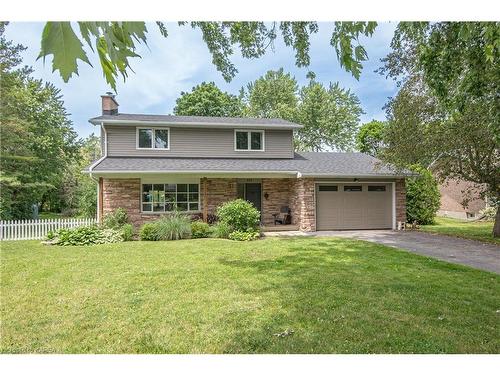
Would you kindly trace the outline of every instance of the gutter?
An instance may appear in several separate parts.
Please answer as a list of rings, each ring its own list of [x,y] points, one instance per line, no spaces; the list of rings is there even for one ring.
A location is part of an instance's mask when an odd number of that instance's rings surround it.
[[[298,172],[298,177],[327,178],[331,177],[338,178],[405,178],[415,176],[414,174],[403,174],[399,175],[395,174],[377,174],[355,175],[347,175],[327,173],[304,173]]]
[[[246,171],[224,170],[209,170],[211,171],[203,170],[158,170],[154,171],[140,170],[123,170],[119,171],[113,170],[99,170],[98,173],[101,174],[126,174],[130,173],[149,174],[258,174],[262,175],[269,174],[282,174],[295,175],[300,178],[300,174],[296,171]]]
[[[145,120],[122,120],[118,119],[98,120],[91,119],[88,121],[94,125],[108,123],[106,124],[128,125],[146,125],[153,126],[162,125],[174,127],[178,125],[182,127],[186,127],[193,126],[197,127],[199,126],[209,128],[237,128],[241,127],[245,128],[286,129],[300,129],[304,127],[302,125],[294,124],[289,125],[283,124],[226,124],[202,122],[175,122],[167,121]]]

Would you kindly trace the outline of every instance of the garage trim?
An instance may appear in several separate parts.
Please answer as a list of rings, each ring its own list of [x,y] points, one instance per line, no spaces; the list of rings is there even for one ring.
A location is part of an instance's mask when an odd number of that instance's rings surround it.
[[[375,183],[373,184],[380,183],[391,184],[392,194],[392,230],[396,230],[397,226],[396,225],[396,200],[395,181],[373,181],[375,180],[367,181],[356,181],[354,182],[342,180],[324,180],[322,181],[315,181],[314,197],[315,201],[315,216],[316,226],[318,221],[317,210],[317,197],[316,192],[318,188],[317,185],[330,184],[364,184]]]

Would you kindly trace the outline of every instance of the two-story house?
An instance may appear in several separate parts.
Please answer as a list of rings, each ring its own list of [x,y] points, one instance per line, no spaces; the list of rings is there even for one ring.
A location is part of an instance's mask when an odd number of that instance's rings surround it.
[[[400,172],[372,157],[361,153],[317,152],[295,152],[293,146],[293,133],[302,126],[281,119],[237,118],[130,114],[119,113],[116,98],[105,94],[102,98],[102,115],[89,121],[101,129],[102,157],[89,167],[88,172],[98,180],[98,219],[120,206],[126,210],[132,223],[137,226],[160,215],[177,210],[191,214],[198,214],[205,219],[222,203],[240,197],[252,202],[260,211],[264,227],[273,225],[275,216],[283,206],[290,208],[293,227],[304,231],[350,229],[396,228],[398,222],[405,222],[405,173]]]

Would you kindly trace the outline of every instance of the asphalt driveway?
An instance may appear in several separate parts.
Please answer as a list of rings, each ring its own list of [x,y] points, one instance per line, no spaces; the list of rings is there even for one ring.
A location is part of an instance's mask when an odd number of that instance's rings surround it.
[[[357,231],[320,231],[312,233],[290,232],[278,232],[265,234],[270,236],[277,235],[281,236],[299,234],[310,236],[341,237],[346,237],[369,241],[403,249],[419,254],[431,257],[453,263],[461,264],[488,271],[494,272],[500,275],[500,246],[484,243],[477,241],[458,238],[448,236],[415,231],[368,230]]]

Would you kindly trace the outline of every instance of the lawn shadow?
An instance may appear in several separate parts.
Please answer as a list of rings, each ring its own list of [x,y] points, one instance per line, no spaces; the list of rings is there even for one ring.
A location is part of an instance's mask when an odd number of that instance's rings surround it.
[[[289,251],[275,258],[251,259],[225,257],[218,260],[223,266],[251,269],[267,282],[264,288],[243,288],[239,290],[249,294],[270,293],[276,299],[273,303],[280,307],[274,315],[259,323],[259,328],[247,329],[243,327],[223,349],[226,353],[388,353],[413,352],[422,353],[455,352],[459,351],[447,337],[440,337],[439,326],[434,331],[430,325],[434,324],[443,301],[446,291],[433,291],[437,274],[449,271],[449,267],[433,261],[425,265],[419,257],[366,242],[344,239],[321,240],[283,238]],[[457,335],[461,329],[451,327]],[[458,268],[457,274],[468,271]],[[433,271],[426,274],[426,267]]]
[[[353,252],[363,252],[365,247],[364,243],[348,241],[349,245],[342,241],[325,241],[294,239],[283,239],[289,249],[286,254],[275,258],[265,259],[220,258],[219,262],[227,267],[248,268],[267,279],[267,286],[263,288],[241,288],[244,293],[253,294],[273,291],[281,308],[276,314],[260,325],[260,329],[251,331],[243,330],[230,341],[224,351],[230,353],[294,353],[323,352],[326,347],[318,344],[329,337],[322,328],[329,323],[336,324],[343,318],[344,310],[342,306],[348,297],[349,290],[354,288],[355,275],[364,268],[361,259],[353,257]],[[324,323],[318,325],[318,320]]]

